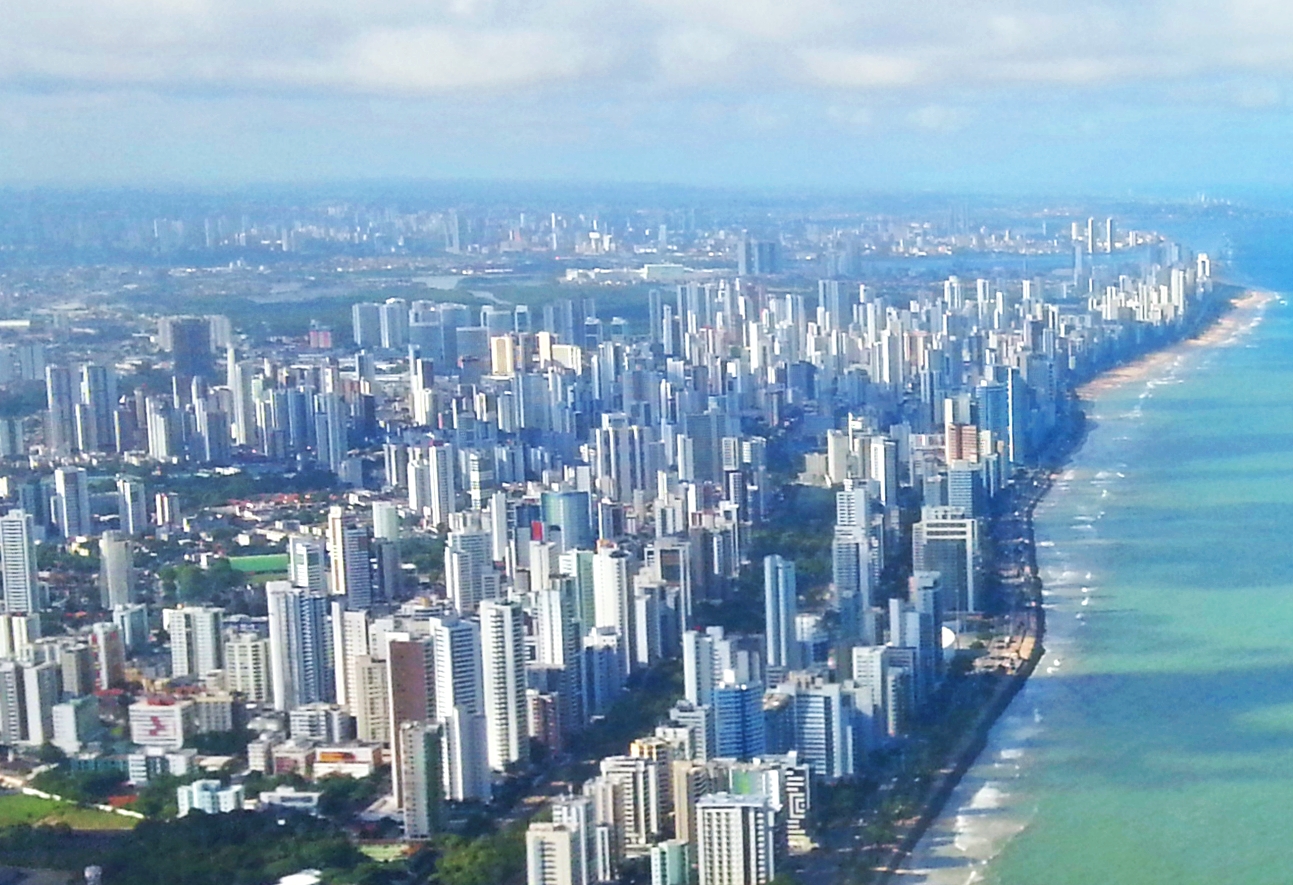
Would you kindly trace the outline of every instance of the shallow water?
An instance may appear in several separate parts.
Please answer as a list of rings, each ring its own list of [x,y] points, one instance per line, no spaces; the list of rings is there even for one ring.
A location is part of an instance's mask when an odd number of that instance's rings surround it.
[[[1045,659],[992,731],[988,745],[909,862],[900,882],[1018,885],[1288,883],[1293,852],[1287,809],[1293,796],[1293,527],[1293,308],[1276,301],[1257,324],[1217,347],[1186,349],[1151,376],[1099,394],[1093,404],[1094,429],[1064,475],[1037,510],[1036,526],[1048,619]]]

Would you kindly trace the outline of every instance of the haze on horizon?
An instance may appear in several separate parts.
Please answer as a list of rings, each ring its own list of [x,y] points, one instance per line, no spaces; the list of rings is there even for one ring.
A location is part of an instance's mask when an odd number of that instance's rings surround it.
[[[577,0],[327,0],[308,4],[283,0],[8,0],[0,36],[0,186],[162,185],[219,186],[266,182],[427,178],[682,183],[691,185],[1189,194],[1202,190],[1293,188],[1285,147],[1293,134],[1293,7],[1270,0],[1167,0],[1077,5],[1057,0],[904,3],[891,0],[627,0],[614,4]]]

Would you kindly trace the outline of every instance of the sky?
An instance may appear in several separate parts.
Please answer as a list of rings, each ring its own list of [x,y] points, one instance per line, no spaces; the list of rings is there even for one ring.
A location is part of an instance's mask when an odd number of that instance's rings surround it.
[[[1113,4],[1050,0],[258,0],[5,0],[0,39],[0,186],[177,185],[201,187],[342,180],[457,179],[675,183],[712,186],[1187,195],[1293,188],[1287,145],[1293,144],[1293,4],[1271,0],[1145,0]]]

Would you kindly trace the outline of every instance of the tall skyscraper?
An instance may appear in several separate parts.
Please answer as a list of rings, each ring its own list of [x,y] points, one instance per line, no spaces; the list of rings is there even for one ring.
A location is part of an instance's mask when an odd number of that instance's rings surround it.
[[[442,828],[444,794],[442,780],[443,728],[437,723],[407,721],[401,724],[396,740],[400,746],[399,804],[403,811],[405,838],[412,840],[426,840]]]
[[[697,800],[697,828],[699,885],[765,885],[775,877],[777,868],[776,812],[767,796],[734,795],[727,793],[713,793]]]
[[[543,521],[546,526],[556,526],[560,531],[561,543],[564,550],[592,550],[596,541],[591,522],[590,497],[588,491],[563,490],[542,492],[540,500]]]
[[[27,732],[26,718],[27,710],[24,695],[24,678],[22,666],[16,659],[0,659],[0,741],[9,746],[21,745],[26,738]]]
[[[103,533],[99,540],[100,562],[100,580],[101,602],[104,608],[110,609],[133,603],[133,555],[131,543],[125,533],[113,529]]]
[[[951,612],[968,613],[979,611],[982,601],[979,597],[979,537],[977,521],[967,517],[962,509],[948,507],[927,507],[922,509],[922,520],[912,526],[913,568],[918,571],[940,572],[944,607]]]
[[[63,366],[46,366],[45,371],[47,406],[45,433],[45,442],[51,453],[57,456],[68,456],[76,449],[75,408],[77,399],[74,392],[71,370]]]
[[[403,724],[407,722],[426,723],[434,720],[435,704],[435,663],[433,642],[429,636],[415,637],[403,634],[390,638],[387,647],[387,680],[393,756],[392,775],[397,801],[403,794],[399,783],[402,770],[402,750],[397,737]]]
[[[461,528],[450,531],[445,551],[445,578],[449,597],[460,614],[466,615],[475,613],[481,602],[496,595],[497,579],[493,567],[491,533],[477,524],[466,524]]]
[[[122,687],[125,683],[125,647],[121,632],[115,624],[98,622],[91,626],[91,640],[95,655],[97,687],[102,691]]]
[[[349,451],[349,410],[345,401],[337,393],[322,393],[315,396],[314,413],[316,452],[317,460],[321,466],[334,473],[339,473]]]
[[[357,303],[352,306],[352,331],[354,344],[360,348],[372,348],[381,346],[381,306],[374,303]]]
[[[173,676],[189,676],[203,678],[212,671],[224,669],[223,640],[223,620],[224,610],[218,607],[199,606],[163,609],[163,627],[170,637]]]
[[[595,622],[592,626],[598,628],[611,628],[616,630],[627,647],[634,637],[633,622],[633,612],[629,571],[629,559],[626,552],[619,549],[603,548],[598,550],[592,560],[592,568]],[[625,675],[633,669],[634,656],[630,653],[624,656]]]
[[[763,755],[766,751],[766,727],[763,715],[763,684],[757,682],[748,684],[722,683],[713,689],[712,708],[715,721],[716,748],[715,755],[719,757],[746,760]]]
[[[327,590],[327,578],[325,548],[324,542],[316,537],[305,535],[291,535],[288,540],[287,550],[288,556],[288,573],[291,584],[298,587],[323,592]]]
[[[88,477],[84,468],[74,467],[60,467],[55,470],[55,487],[57,498],[55,520],[62,535],[66,538],[75,538],[94,534],[89,500]]]
[[[80,403],[85,406],[85,420],[78,423],[78,442],[81,450],[111,451],[115,446],[115,437],[113,425],[113,414],[116,403],[116,390],[115,377],[110,369],[104,366],[89,364],[83,364],[80,368]]]
[[[267,640],[251,633],[241,633],[226,642],[224,649],[225,657],[225,684],[229,691],[242,693],[250,703],[271,703],[274,699],[272,686],[270,644]]]
[[[536,822],[529,825],[526,836],[527,870],[527,885],[584,885],[582,860],[579,856],[577,848],[577,834],[569,827],[558,823]]]
[[[358,671],[360,659],[370,653],[369,617],[366,610],[348,610],[341,598],[334,595],[331,605],[332,646],[336,702],[347,709],[350,714],[357,717],[357,710],[360,675]]]
[[[330,509],[328,517],[328,546],[333,594],[344,596],[347,608],[353,610],[369,609],[373,600],[371,566],[369,561],[368,534],[366,528],[353,524],[347,519],[344,508],[335,506]]]
[[[172,401],[169,397],[157,396],[146,397],[145,408],[147,443],[149,458],[166,464],[181,456],[181,437],[179,425],[182,416],[173,407]]]
[[[159,335],[162,347],[173,354],[173,372],[176,377],[211,376],[212,370],[211,329],[209,321],[204,317],[166,317],[159,322]]]
[[[232,434],[234,443],[241,446],[256,446],[258,441],[255,407],[255,397],[252,389],[256,371],[256,362],[252,360],[238,360],[235,350],[231,347],[227,352],[227,384],[232,395]]]
[[[333,676],[327,661],[328,636],[327,632],[328,596],[324,592],[297,587],[286,581],[271,581],[265,584],[268,604],[271,681],[275,709],[287,711],[305,704],[331,700],[333,693]]]
[[[119,526],[120,530],[128,535],[140,535],[145,534],[148,524],[146,485],[140,480],[122,477],[117,479]]]
[[[488,733],[485,716],[480,713],[471,713],[464,707],[457,707],[442,721],[445,738],[445,796],[453,801],[489,801],[491,794],[491,780],[487,753]]]
[[[797,613],[797,587],[795,563],[776,555],[771,555],[764,558],[766,666],[784,671],[796,669],[799,665],[798,648],[795,637],[795,620]]]
[[[871,564],[869,499],[865,484],[848,482],[844,490],[836,493],[836,523],[832,546],[832,578],[834,589],[834,602],[840,616],[840,635],[845,643],[873,643],[875,638],[869,625],[874,621],[866,616],[873,605],[871,597]]]
[[[374,501],[372,505],[373,533],[375,539],[398,542],[400,538],[400,522],[398,508],[394,502],[388,501]]]
[[[410,355],[410,411],[414,426],[424,427],[432,425],[436,407],[434,395],[434,364],[432,360],[419,358]]]
[[[521,609],[517,604],[485,600],[480,606],[481,638],[484,698],[490,768],[503,772],[511,764],[528,759],[528,731],[525,698],[525,660],[524,635]]]
[[[481,628],[478,623],[454,616],[431,618],[429,624],[430,636],[434,649],[435,706],[430,718],[441,720],[448,718],[455,708],[460,708],[471,714],[484,714],[484,693],[481,648]]]
[[[37,612],[43,607],[37,576],[33,520],[24,510],[12,510],[0,518],[0,574],[2,578],[5,614],[24,614]]]

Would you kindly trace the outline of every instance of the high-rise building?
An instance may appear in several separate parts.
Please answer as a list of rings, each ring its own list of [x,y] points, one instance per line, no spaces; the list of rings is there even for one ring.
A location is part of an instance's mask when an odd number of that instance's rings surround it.
[[[663,829],[666,805],[661,786],[668,783],[668,766],[646,758],[627,756],[609,756],[599,761],[600,780],[614,786],[614,793],[618,800],[614,822],[618,831],[616,840],[622,851],[640,853],[658,839]]]
[[[436,408],[434,392],[434,364],[432,360],[410,356],[410,412],[414,426],[424,427],[432,424]]]
[[[117,478],[119,529],[126,534],[134,536],[145,534],[148,524],[146,487],[142,481],[130,478]]]
[[[484,714],[484,694],[481,649],[481,627],[478,623],[450,615],[432,618],[429,623],[429,631],[434,649],[435,708],[430,718],[441,720],[448,718],[454,709],[460,708],[471,714]]]
[[[24,662],[22,666],[24,703],[26,707],[26,733],[25,742],[34,746],[41,746],[53,739],[53,708],[59,701],[62,693],[61,676],[61,667],[53,661],[37,662]]]
[[[381,346],[382,332],[382,317],[380,305],[373,303],[361,303],[352,304],[352,335],[354,344],[359,348],[373,348]]]
[[[913,568],[918,571],[940,572],[944,608],[959,613],[979,612],[982,604],[979,589],[979,537],[977,521],[968,517],[962,509],[947,507],[927,507],[922,509],[922,519],[912,526]]]
[[[227,350],[227,385],[231,393],[232,405],[231,417],[233,442],[241,446],[256,446],[258,441],[253,384],[256,374],[256,362],[252,360],[238,360],[235,351],[232,347]]]
[[[592,802],[587,796],[575,795],[564,795],[554,799],[551,805],[552,824],[566,828],[572,835],[572,882],[576,885],[591,885],[598,880],[596,874],[596,859],[593,811]]]
[[[442,780],[443,728],[437,723],[407,721],[401,723],[396,739],[400,746],[399,804],[403,811],[405,839],[426,840],[442,828],[444,794]]]
[[[627,644],[634,638],[633,611],[629,570],[629,557],[624,550],[604,547],[598,550],[592,560],[592,569],[594,604],[594,627],[615,629]],[[624,663],[626,676],[633,668],[635,658],[631,653],[625,655]]]
[[[480,619],[484,705],[490,767],[500,772],[528,758],[528,733],[525,698],[525,652],[522,613],[518,604],[486,600],[480,604]]]
[[[6,614],[26,614],[40,611],[43,607],[42,596],[37,578],[34,526],[31,516],[23,510],[12,510],[0,518],[0,577],[2,581],[4,600],[4,610]]]
[[[871,597],[871,579],[872,561],[870,541],[870,521],[869,496],[864,484],[846,482],[846,488],[836,494],[836,522],[832,545],[832,576],[835,606],[839,612],[841,638],[847,643],[869,643],[875,641],[869,627],[872,622],[867,616],[873,604]]]
[[[333,693],[333,675],[328,665],[328,595],[323,592],[294,586],[288,581],[269,581],[266,585],[268,607],[271,683],[275,709],[286,711],[305,704],[331,700]]]
[[[651,847],[649,855],[650,863],[651,885],[689,885],[691,868],[690,862],[691,846],[687,841],[680,839],[671,839]]]
[[[387,674],[388,704],[393,755],[392,774],[397,800],[402,795],[399,780],[402,771],[401,746],[397,739],[402,724],[407,722],[424,723],[434,721],[435,703],[435,667],[434,646],[430,636],[412,637],[406,633],[396,636],[388,635],[387,652]]]
[[[145,399],[145,426],[147,438],[148,455],[153,460],[166,463],[176,460],[181,455],[182,437],[180,428],[181,414],[175,410],[170,397],[150,396]]]
[[[197,606],[185,606],[177,608],[164,609],[162,615],[163,628],[170,637],[173,677],[190,676],[202,678],[211,672],[224,669],[223,642],[223,609],[217,607]]]
[[[527,885],[584,885],[582,870],[583,866],[577,850],[577,833],[569,827],[559,823],[536,822],[529,825],[526,835],[527,869]]]
[[[713,793],[697,800],[697,825],[699,885],[765,885],[776,876],[778,856],[776,814],[767,796],[736,795],[725,793]]]
[[[721,758],[730,758],[746,760],[762,755],[766,750],[766,727],[763,715],[763,687],[761,683],[739,684],[725,682],[712,689],[712,708],[715,721],[715,734],[716,740],[715,755]]]
[[[376,540],[400,541],[400,521],[398,507],[393,501],[374,501],[372,505],[373,529],[373,535]]]
[[[145,649],[150,640],[148,613],[147,607],[139,602],[113,606],[113,623],[117,626],[127,651],[133,653]]]
[[[101,690],[108,690],[122,687],[125,683],[125,646],[121,632],[116,625],[104,622],[97,622],[91,626],[91,641],[95,656],[97,687]]]
[[[359,674],[358,669],[360,659],[370,653],[370,643],[369,618],[366,610],[347,610],[341,597],[333,596],[331,606],[332,648],[336,702],[352,714],[357,716],[356,709]]]
[[[25,741],[27,733],[27,709],[24,696],[24,678],[22,666],[18,661],[11,658],[0,658],[0,742],[8,746],[20,745]]]
[[[484,714],[471,712],[464,707],[457,707],[441,721],[445,736],[445,796],[453,801],[489,801],[491,794],[491,780],[487,748],[487,724]]]
[[[795,639],[795,619],[797,615],[797,587],[795,563],[777,555],[771,555],[764,558],[766,666],[784,671],[798,668],[798,646]]]
[[[398,541],[383,539],[374,539],[370,546],[372,566],[372,598],[374,604],[396,602],[401,598],[404,576],[400,545]]]
[[[405,347],[408,343],[409,308],[406,300],[398,298],[390,298],[384,303],[378,306],[379,312],[381,347],[390,350],[395,350]]]
[[[559,531],[563,550],[592,550],[596,541],[592,526],[591,517],[590,496],[587,491],[564,490],[542,492],[539,500],[544,526],[555,526]]]
[[[172,353],[174,375],[178,377],[210,376],[212,372],[211,327],[206,317],[165,317],[159,321],[159,336],[162,349]]]
[[[74,538],[92,535],[94,531],[89,500],[88,477],[85,468],[73,467],[60,467],[55,470],[55,487],[57,499],[55,521],[63,537]]]
[[[51,453],[57,456],[65,456],[76,450],[75,406],[77,401],[74,391],[71,369],[61,366],[46,366],[45,371],[47,406],[45,430],[45,442]]]
[[[339,473],[349,451],[349,411],[346,403],[338,393],[321,393],[314,396],[314,417],[316,452],[316,458],[320,465],[334,473]]]
[[[100,581],[101,603],[106,610],[133,603],[133,556],[131,542],[123,532],[110,530],[103,533],[99,540],[100,562]]]
[[[304,535],[291,535],[288,540],[287,550],[288,558],[288,575],[290,583],[297,587],[323,592],[327,590],[327,578],[325,546],[323,541],[315,537]]]
[[[347,519],[344,508],[335,505],[329,511],[327,528],[331,575],[331,590],[334,595],[344,596],[347,608],[353,610],[368,609],[372,604],[372,577],[369,556],[367,528],[353,524]]]
[[[116,390],[115,377],[111,370],[103,366],[84,363],[80,368],[80,404],[85,409],[77,411],[77,427],[78,447],[83,451],[112,451],[115,447],[115,437],[113,423],[113,414],[116,403]]]
[[[251,633],[241,633],[230,638],[225,644],[225,686],[229,691],[240,693],[250,702],[259,704],[272,702],[274,698],[272,682],[270,644],[268,640]]]
[[[860,754],[854,739],[862,740],[865,748],[865,735],[856,735],[854,729],[854,696],[844,692],[840,684],[815,684],[807,686],[784,685],[778,688],[778,692],[793,692],[794,744],[800,759],[809,764],[814,776],[833,782],[853,774],[855,770],[855,760]],[[854,667],[858,666],[858,651],[864,647],[854,647]]]
[[[494,573],[491,533],[478,525],[469,524],[449,532],[445,552],[445,577],[449,599],[461,615],[474,614],[481,602],[495,597],[497,589],[497,577]]]
[[[360,655],[355,658],[353,669],[355,675],[352,695],[348,697],[348,705],[355,718],[356,737],[360,741],[385,744],[390,740],[390,720],[386,662],[367,655]]]

